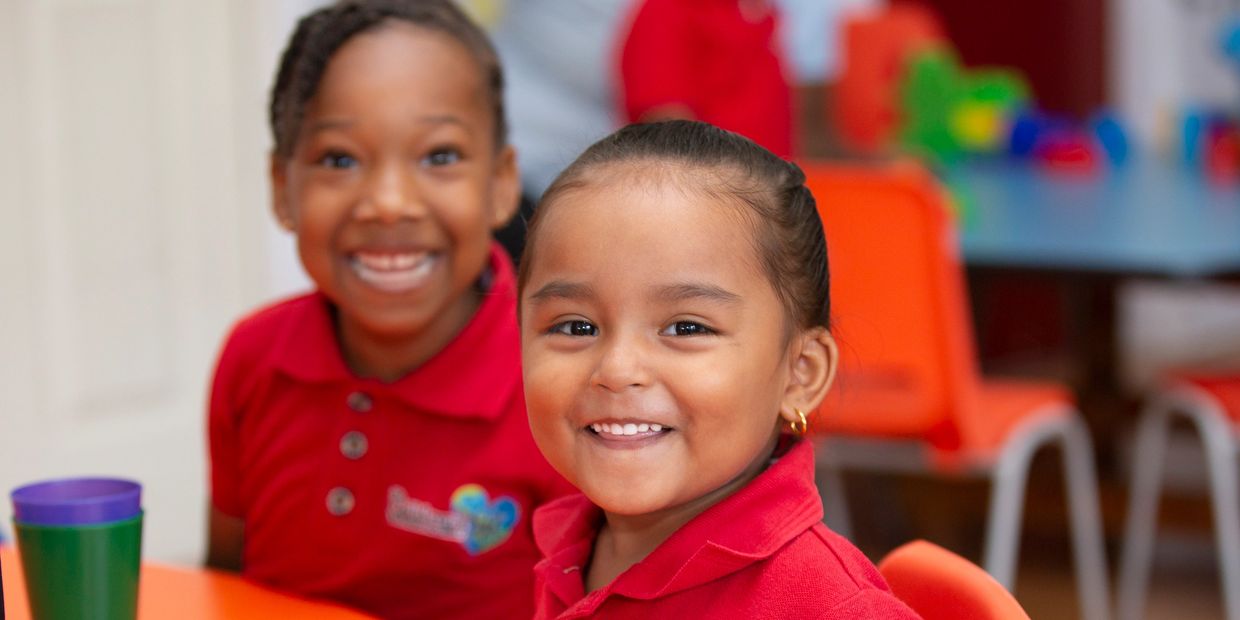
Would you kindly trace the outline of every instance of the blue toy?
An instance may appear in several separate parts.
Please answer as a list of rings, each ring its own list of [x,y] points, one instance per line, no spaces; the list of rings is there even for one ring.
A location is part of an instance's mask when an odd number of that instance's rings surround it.
[[[1240,16],[1236,16],[1229,24],[1224,27],[1221,42],[1223,53],[1233,61],[1240,69]]]
[[[1102,111],[1094,115],[1090,122],[1092,133],[1106,155],[1109,162],[1114,165],[1121,165],[1127,160],[1129,148],[1126,132],[1116,116],[1111,112]]]

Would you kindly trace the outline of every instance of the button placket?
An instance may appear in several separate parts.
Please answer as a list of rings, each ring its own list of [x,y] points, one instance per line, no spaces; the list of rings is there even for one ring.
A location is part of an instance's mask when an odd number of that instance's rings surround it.
[[[363,390],[357,389],[348,393],[345,399],[345,403],[351,414],[338,443],[338,452],[350,461],[358,461],[369,451],[369,442],[365,433],[357,429],[358,422],[365,419],[351,417],[356,414],[366,414],[374,409],[374,398]],[[363,481],[360,477],[364,472],[355,468],[350,467],[340,470],[340,476],[335,476],[337,484],[328,491],[325,497],[325,506],[329,514],[338,517],[343,517],[352,513],[356,507],[357,499],[353,489]],[[330,468],[335,471],[337,467]]]

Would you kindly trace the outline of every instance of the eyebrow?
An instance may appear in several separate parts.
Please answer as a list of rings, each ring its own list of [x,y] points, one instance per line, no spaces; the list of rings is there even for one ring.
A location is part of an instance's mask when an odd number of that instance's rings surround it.
[[[319,120],[313,122],[308,129],[309,133],[315,133],[335,129],[344,129],[353,126],[356,122],[346,119],[336,119],[331,118],[327,119]]]
[[[658,287],[652,297],[662,302],[678,302],[690,300],[706,300],[731,305],[741,302],[741,297],[719,286],[697,283],[678,283]],[[544,285],[529,297],[536,302],[551,299],[580,300],[593,298],[595,294],[594,289],[588,284],[557,280]]]
[[[310,133],[335,129],[345,129],[353,126],[357,123],[353,119],[341,118],[326,118],[312,123],[309,128]],[[450,114],[422,116],[414,120],[426,125],[456,125],[470,130],[469,125],[458,116]]]
[[[591,298],[595,296],[593,288],[586,284],[559,280],[555,280],[543,286],[530,296],[532,301],[544,301],[550,299],[578,300]]]
[[[731,305],[738,304],[741,300],[740,296],[721,287],[709,284],[695,283],[678,283],[659,287],[654,294],[656,298],[665,302],[677,302],[691,300],[707,300]]]

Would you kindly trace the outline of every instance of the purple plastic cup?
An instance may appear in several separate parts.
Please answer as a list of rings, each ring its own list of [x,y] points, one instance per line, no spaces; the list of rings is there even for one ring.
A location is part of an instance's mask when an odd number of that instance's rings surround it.
[[[94,525],[117,522],[133,518],[141,514],[141,485],[131,480],[108,478],[68,478],[33,483],[14,489],[11,494],[14,521],[19,524],[54,526]]]

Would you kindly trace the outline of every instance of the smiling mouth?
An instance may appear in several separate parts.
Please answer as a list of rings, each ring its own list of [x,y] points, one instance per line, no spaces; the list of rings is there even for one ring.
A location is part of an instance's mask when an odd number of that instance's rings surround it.
[[[638,422],[603,422],[590,424],[585,430],[603,439],[623,439],[652,437],[668,433],[674,430],[672,427],[656,423]]]
[[[370,252],[360,251],[349,255],[349,264],[354,273],[365,283],[381,291],[392,293],[400,293],[410,291],[424,284],[438,260],[438,255],[427,251],[409,252]]]

